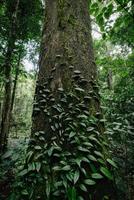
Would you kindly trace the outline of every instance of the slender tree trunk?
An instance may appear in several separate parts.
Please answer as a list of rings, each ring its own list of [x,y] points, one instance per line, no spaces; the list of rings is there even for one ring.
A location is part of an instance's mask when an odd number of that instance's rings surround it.
[[[17,125],[14,121],[13,111],[15,98],[17,85],[19,75],[19,71],[21,58],[21,53],[19,53],[18,59],[15,72],[15,77],[12,91],[11,104],[10,115],[10,119],[9,132],[10,130],[10,129],[13,125],[15,128],[15,136],[17,139],[17,133],[18,129],[17,131]]]
[[[1,83],[0,90],[0,95],[1,93],[0,100],[0,123],[1,125],[2,113],[2,105],[3,95],[3,91],[4,85],[5,84]]]
[[[10,120],[11,102],[12,81],[11,78],[11,69],[12,59],[14,51],[16,38],[17,38],[16,34],[17,22],[17,17],[19,2],[19,0],[17,0],[15,8],[13,13],[12,14],[11,27],[9,35],[7,47],[7,51],[5,57],[5,63],[3,67],[4,67],[5,81],[5,90],[3,107],[2,112],[2,117],[0,131],[0,139],[1,137],[0,144],[0,151],[4,151],[7,145],[7,140],[9,133]]]
[[[15,75],[14,83],[13,88],[11,102],[11,113],[12,113],[14,105],[15,96],[17,85],[19,73],[20,64],[21,58],[21,52],[18,57],[18,61],[16,66]]]
[[[3,151],[5,147],[7,142],[7,138],[9,129],[10,116],[11,96],[11,88],[12,90],[11,83],[11,60],[12,54],[14,47],[14,42],[12,39],[12,43],[11,45],[9,41],[8,48],[8,50],[7,51],[5,65],[4,64],[5,72],[5,91],[3,107],[2,112],[2,114],[1,128],[0,135],[1,133],[0,147],[1,151]]]

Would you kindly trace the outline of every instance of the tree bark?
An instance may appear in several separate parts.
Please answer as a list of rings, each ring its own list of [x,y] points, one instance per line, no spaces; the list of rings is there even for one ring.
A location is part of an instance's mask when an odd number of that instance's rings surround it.
[[[56,68],[55,78],[50,83],[52,91],[55,91],[58,87],[62,87],[69,90],[71,86],[70,72],[69,67],[73,66],[75,70],[80,70],[84,78],[88,80],[87,88],[87,92],[89,91],[93,91],[92,82],[96,83],[97,75],[97,69],[95,63],[93,51],[93,47],[91,35],[91,29],[89,13],[88,8],[88,1],[86,0],[73,1],[73,0],[60,1],[56,0],[52,1],[50,0],[45,2],[46,7],[45,12],[45,24],[43,32],[42,40],[40,57],[39,62],[39,68],[38,85],[43,85],[50,75],[53,68]],[[40,116],[34,119],[33,126],[33,132],[44,128],[45,124],[41,122],[44,119]],[[99,110],[99,103],[98,99],[94,99],[93,112]],[[37,97],[39,92],[38,86],[36,89]]]
[[[82,133],[78,133],[83,130],[87,142],[90,133],[87,130],[86,124],[81,123],[78,118],[84,115],[96,116],[101,115],[100,107],[100,103],[97,84],[97,69],[95,64],[91,34],[91,30],[88,0],[45,0],[45,23],[43,32],[39,64],[39,73],[36,87],[35,98],[33,113],[33,120],[31,138],[29,145],[28,154],[32,151],[34,152],[32,158],[27,158],[32,162],[37,162],[36,157],[38,155],[38,151],[42,151],[45,156],[41,160],[41,167],[45,163],[50,165],[50,172],[48,172],[48,180],[46,179],[45,188],[49,187],[49,178],[51,179],[52,183],[56,176],[53,170],[55,163],[60,165],[60,163],[50,156],[47,161],[47,155],[51,154],[51,148],[55,145],[59,145],[63,152],[66,151],[72,155],[70,159],[75,158],[75,156],[79,156],[78,150],[84,147],[84,142],[79,143]],[[77,185],[76,188],[79,197],[82,196],[81,199],[88,200],[91,193],[92,200],[102,200],[105,194],[111,193],[111,182],[105,178],[96,185],[83,192]],[[76,128],[77,142],[71,143],[69,136],[67,131],[70,125],[75,127],[80,126]],[[49,191],[47,190],[46,194],[43,193],[42,183],[38,188],[41,191],[38,196],[40,200],[45,199],[57,199],[52,194],[48,195]],[[101,136],[105,128],[101,123],[97,122],[96,130]],[[61,192],[57,198],[58,199],[74,199],[67,197],[67,194]],[[87,173],[92,169],[85,163],[83,167]],[[68,98],[72,98],[73,92],[74,90],[74,101],[67,102]],[[46,167],[45,166],[41,168],[41,177],[45,176],[43,171]],[[80,173],[80,178],[81,184],[84,180],[84,175]],[[33,200],[37,194],[35,189],[33,195]],[[94,165],[100,169],[100,164],[98,163]],[[81,92],[86,92],[86,96],[82,96]],[[70,183],[70,189],[71,191],[74,185]],[[76,92],[80,93],[80,96],[75,96]],[[86,156],[90,156],[91,150]],[[77,87],[80,83],[82,87]],[[50,152],[46,153],[50,147]],[[62,104],[67,103],[66,107]],[[84,157],[86,154],[84,151],[83,155]],[[96,139],[100,136],[96,135]],[[30,164],[28,160],[26,164]],[[48,147],[45,149],[45,145]],[[95,147],[93,147],[93,153]],[[110,194],[110,199],[112,199]]]
[[[21,53],[19,53],[18,59],[15,72],[15,76],[13,88],[11,102],[11,113],[12,113],[14,105],[15,96],[17,85],[19,73],[20,64],[21,58]]]

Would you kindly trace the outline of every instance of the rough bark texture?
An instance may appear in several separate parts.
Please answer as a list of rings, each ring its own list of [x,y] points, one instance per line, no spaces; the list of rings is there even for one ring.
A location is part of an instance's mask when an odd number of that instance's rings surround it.
[[[31,140],[31,148],[34,148],[35,145],[40,145],[40,141],[37,139],[36,135],[40,132],[45,132],[49,137],[45,136],[46,141],[47,139],[48,146],[51,145],[49,134],[51,133],[50,128],[51,124],[47,118],[47,114],[44,115],[44,108],[41,104],[40,108],[40,112],[38,106],[41,102],[45,102],[47,98],[43,96],[42,91],[49,92],[42,87],[47,84],[50,91],[50,95],[54,96],[58,104],[57,89],[62,88],[67,92],[72,90],[72,75],[70,69],[72,69],[74,73],[81,73],[81,80],[87,80],[84,90],[89,94],[91,93],[91,100],[89,110],[90,115],[96,115],[96,113],[100,113],[100,105],[99,101],[98,88],[96,85],[97,71],[94,59],[92,42],[91,33],[91,29],[89,13],[88,6],[88,0],[46,0],[45,3],[46,7],[45,12],[45,24],[42,37],[41,51],[40,55],[39,70],[39,74],[37,82],[36,92],[35,97],[35,105],[33,113],[33,120]],[[102,200],[105,194],[114,192],[111,189],[109,180],[105,179],[99,183],[95,189],[93,200]],[[66,143],[65,140],[65,145],[61,146],[66,148],[72,152],[76,149],[71,149],[71,145]],[[91,189],[87,193],[83,194],[83,199],[88,200],[89,198],[88,193],[93,192]],[[98,123],[99,131],[99,135],[104,129]],[[66,197],[61,196],[61,199],[66,199]],[[63,127],[66,122],[63,121]],[[59,142],[60,144],[60,138],[58,138]],[[49,104],[49,109],[51,106]],[[108,188],[105,186],[108,185]],[[37,110],[39,111],[37,114]],[[75,144],[73,147],[75,148]],[[88,138],[88,132],[87,135]],[[30,150],[30,144],[29,147]]]
[[[56,68],[56,74],[54,78],[51,82],[51,87],[54,92],[58,87],[62,87],[68,90],[71,88],[70,73],[69,67],[74,65],[74,69],[81,70],[83,77],[89,81],[87,87],[87,91],[92,91],[91,81],[96,82],[97,75],[97,71],[94,59],[92,42],[91,33],[91,29],[89,13],[88,6],[88,0],[81,0],[77,1],[71,0],[50,0],[45,2],[46,6],[45,13],[45,24],[43,32],[43,37],[42,41],[40,58],[39,67],[40,65],[38,80],[38,86],[42,85],[47,79],[50,76],[52,68]],[[42,122],[43,118],[42,115],[34,119],[33,126],[34,131],[40,130],[45,128],[45,124]],[[99,103],[97,99],[93,101],[95,110],[99,110]],[[37,97],[40,89],[37,86],[36,93]]]

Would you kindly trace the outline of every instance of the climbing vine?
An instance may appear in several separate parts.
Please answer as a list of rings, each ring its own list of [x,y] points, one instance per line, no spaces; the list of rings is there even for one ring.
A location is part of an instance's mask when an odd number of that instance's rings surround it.
[[[50,84],[50,76],[44,85],[38,85],[40,95],[34,106],[34,112],[33,116],[36,117],[40,112],[43,113],[47,129],[45,130],[40,130],[34,133],[33,137],[30,141],[25,166],[17,175],[17,187],[14,194],[12,194],[12,198],[16,199],[27,200],[31,199],[34,200],[40,199],[41,200],[45,199],[49,200],[62,199],[74,200],[93,199],[97,191],[98,185],[103,182],[103,180],[111,181],[112,185],[113,177],[111,169],[116,167],[116,165],[109,157],[106,150],[107,144],[103,135],[99,133],[100,125],[103,121],[100,113],[96,113],[96,115],[90,115],[91,95],[96,96],[96,93],[90,91],[88,94],[84,89],[88,81],[83,78],[80,71],[76,70],[73,71],[73,66],[69,66],[72,74],[72,86],[68,92],[64,91],[64,88],[58,88],[54,95],[49,86]],[[54,74],[56,69],[52,68],[52,74]],[[95,83],[93,87],[98,87]],[[53,79],[51,74],[51,81]]]

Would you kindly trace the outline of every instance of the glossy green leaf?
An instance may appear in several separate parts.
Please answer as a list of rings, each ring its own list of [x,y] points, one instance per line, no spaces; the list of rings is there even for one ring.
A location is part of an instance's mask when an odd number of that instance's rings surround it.
[[[113,177],[111,173],[107,168],[103,167],[101,167],[100,170],[101,171],[103,175],[105,175],[108,179],[113,180]]]
[[[90,176],[94,179],[102,179],[104,177],[100,174],[98,173],[94,173]]]
[[[65,165],[67,166],[64,166],[61,170],[65,171],[69,171],[70,169],[70,165]]]
[[[113,160],[109,159],[107,159],[107,162],[114,167],[117,168],[117,166]]]
[[[90,179],[85,179],[84,182],[85,184],[90,185],[95,185],[96,183],[94,180]]]
[[[75,132],[71,132],[69,135],[69,138],[71,138],[75,136],[77,134]]]
[[[80,184],[80,188],[82,191],[87,192],[87,189],[85,185],[84,184]]]
[[[97,160],[93,155],[89,155],[88,158],[91,160],[96,162]]]
[[[76,184],[80,176],[80,174],[78,170],[76,170],[74,174],[74,184]]]

